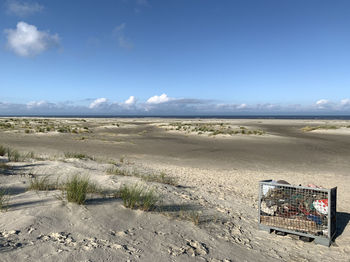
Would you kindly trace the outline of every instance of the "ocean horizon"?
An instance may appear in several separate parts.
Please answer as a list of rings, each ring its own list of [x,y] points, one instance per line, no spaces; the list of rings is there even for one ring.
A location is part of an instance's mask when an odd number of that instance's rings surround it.
[[[36,115],[0,115],[0,117],[33,117],[56,118],[172,118],[177,119],[175,118],[192,119],[289,119],[293,119],[318,120],[350,120],[350,115],[78,115],[80,114],[74,115],[43,115]]]

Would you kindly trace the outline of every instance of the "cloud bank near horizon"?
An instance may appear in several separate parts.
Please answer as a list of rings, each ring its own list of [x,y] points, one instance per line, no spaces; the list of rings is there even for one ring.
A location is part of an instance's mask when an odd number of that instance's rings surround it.
[[[290,105],[266,103],[262,104],[249,104],[219,103],[215,101],[199,99],[172,98],[165,94],[152,96],[145,101],[138,101],[135,96],[131,96],[123,102],[110,101],[108,98],[98,98],[94,100],[90,100],[90,103],[82,105],[71,101],[56,103],[45,101],[33,101],[23,104],[4,102],[0,102],[0,115],[161,115],[224,115],[283,114],[319,114],[350,114],[350,99],[346,98],[337,102],[330,101],[326,99],[321,99],[308,106],[297,104]]]

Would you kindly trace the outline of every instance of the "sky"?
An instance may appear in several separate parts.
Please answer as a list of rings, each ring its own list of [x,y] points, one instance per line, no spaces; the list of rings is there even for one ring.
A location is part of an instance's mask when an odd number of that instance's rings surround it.
[[[346,0],[187,0],[66,0],[58,1],[0,0],[0,115],[13,114],[39,114],[178,115],[306,114],[350,114],[350,1]]]

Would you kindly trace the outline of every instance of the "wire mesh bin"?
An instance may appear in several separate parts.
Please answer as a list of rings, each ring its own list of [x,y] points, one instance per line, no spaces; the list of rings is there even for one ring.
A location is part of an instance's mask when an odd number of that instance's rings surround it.
[[[314,238],[315,243],[330,246],[336,232],[336,200],[337,188],[327,189],[288,185],[290,184],[280,184],[270,180],[259,181],[259,229],[270,232],[273,230],[284,232],[306,237]]]

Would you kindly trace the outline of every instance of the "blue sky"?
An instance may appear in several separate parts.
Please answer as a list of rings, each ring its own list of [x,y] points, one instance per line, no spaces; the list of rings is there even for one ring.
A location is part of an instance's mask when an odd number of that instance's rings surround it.
[[[276,113],[350,113],[350,1],[294,0],[157,0],[98,0],[52,1],[0,0],[0,114],[23,113],[57,113],[158,114],[239,114],[259,112]]]

